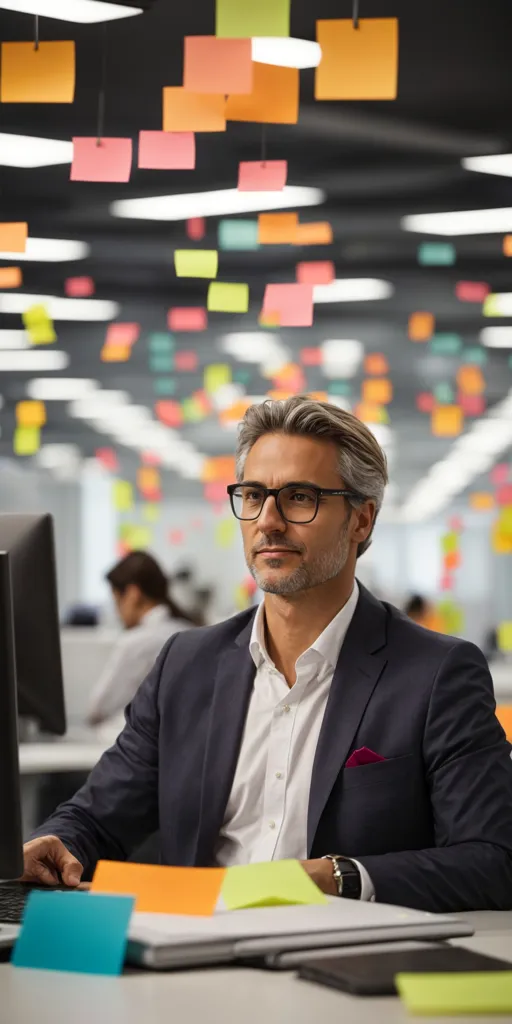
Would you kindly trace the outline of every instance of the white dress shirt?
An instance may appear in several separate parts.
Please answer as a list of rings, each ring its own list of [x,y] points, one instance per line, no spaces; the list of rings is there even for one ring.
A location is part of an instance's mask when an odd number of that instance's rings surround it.
[[[307,820],[313,762],[330,689],[339,654],[358,601],[359,592],[356,582],[349,600],[312,645],[296,661],[296,682],[291,688],[270,659],[265,646],[264,629],[264,604],[260,605],[255,617],[250,643],[250,652],[256,666],[256,673],[233,784],[216,850],[217,864],[225,866],[291,858],[303,860],[307,859]],[[374,899],[374,890],[367,871],[358,863],[362,880],[362,900]]]

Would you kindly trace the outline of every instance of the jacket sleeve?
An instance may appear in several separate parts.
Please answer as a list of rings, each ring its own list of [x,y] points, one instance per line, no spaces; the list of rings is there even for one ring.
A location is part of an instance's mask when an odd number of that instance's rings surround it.
[[[423,752],[432,808],[436,843],[435,848],[356,858],[367,868],[375,887],[377,900],[435,912],[512,909],[512,766],[510,746],[496,717],[492,682],[485,658],[477,647],[465,642],[454,645],[445,657],[434,680],[425,727]]]
[[[153,668],[126,709],[125,726],[113,746],[104,753],[85,784],[71,800],[61,805],[50,818],[32,834],[31,839],[47,835],[56,835],[83,865],[86,878],[91,873],[98,859],[125,860],[133,850],[158,828],[158,765],[159,721],[158,694],[169,653],[175,640],[174,635],[164,647]]]

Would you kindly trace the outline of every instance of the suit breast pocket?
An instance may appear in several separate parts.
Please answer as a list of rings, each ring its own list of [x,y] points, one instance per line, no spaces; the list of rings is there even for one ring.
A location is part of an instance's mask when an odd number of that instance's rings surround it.
[[[378,762],[374,762],[366,765],[349,768],[345,768],[343,772],[342,787],[344,791],[358,787],[371,786],[377,786],[386,784],[398,786],[402,783],[406,783],[408,778],[415,777],[417,773],[418,759],[412,755],[406,755]]]

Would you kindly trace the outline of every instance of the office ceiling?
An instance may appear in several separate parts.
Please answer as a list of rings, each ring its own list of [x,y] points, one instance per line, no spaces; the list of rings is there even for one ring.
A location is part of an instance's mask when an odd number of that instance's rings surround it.
[[[395,393],[388,410],[393,439],[394,498],[401,503],[426,470],[450,449],[451,440],[431,437],[429,416],[416,410],[416,395],[454,378],[461,359],[437,356],[407,338],[407,319],[414,310],[433,311],[439,332],[459,332],[466,347],[477,345],[484,321],[479,303],[459,302],[454,291],[457,280],[488,281],[493,291],[510,290],[512,266],[502,253],[501,234],[454,238],[458,259],[453,267],[420,267],[416,253],[423,236],[401,230],[400,219],[410,213],[512,206],[512,180],[463,170],[459,161],[464,156],[505,152],[511,148],[510,49],[512,10],[509,0],[491,3],[435,0],[424,6],[405,0],[362,0],[359,15],[400,17],[400,90],[396,102],[314,103],[312,70],[301,71],[301,113],[297,126],[268,126],[267,157],[289,160],[289,184],[319,187],[327,193],[324,205],[301,209],[301,220],[329,219],[334,229],[334,244],[328,248],[266,247],[255,252],[221,252],[219,278],[250,283],[251,307],[248,315],[211,314],[207,332],[176,336],[177,348],[195,349],[200,357],[197,373],[175,373],[176,398],[183,399],[202,387],[204,366],[226,360],[219,341],[227,332],[255,330],[265,283],[293,280],[298,259],[334,259],[338,277],[375,277],[391,282],[395,293],[384,301],[316,304],[314,328],[278,331],[283,343],[300,362],[300,350],[333,338],[361,339],[366,351],[386,354]],[[92,275],[98,297],[120,302],[120,320],[141,322],[142,332],[128,363],[104,364],[99,358],[107,324],[58,322],[58,347],[69,353],[70,365],[61,375],[95,378],[103,387],[127,390],[134,403],[154,407],[156,376],[149,368],[149,334],[165,330],[168,307],[202,303],[206,290],[205,281],[176,279],[173,264],[173,249],[189,245],[184,223],[115,219],[108,208],[117,199],[236,187],[238,160],[260,158],[261,126],[229,123],[226,134],[198,135],[196,171],[180,172],[133,170],[129,184],[71,183],[68,165],[31,169],[0,167],[0,220],[28,220],[32,236],[78,239],[90,244],[90,256],[73,264],[23,262],[24,291],[63,295],[64,280],[71,275]],[[188,5],[152,0],[142,16],[109,24],[105,135],[137,137],[139,129],[161,129],[161,88],[182,83],[182,37],[214,32],[214,0],[192,0]],[[41,19],[40,39],[75,38],[77,46],[77,82],[75,104],[2,105],[2,131],[64,139],[95,134],[103,25],[85,26]],[[67,403],[51,402],[44,443],[76,443],[86,457],[109,440],[67,413]],[[351,16],[350,0],[292,0],[292,35],[314,40],[316,18]],[[0,455],[11,453],[15,403],[26,395],[26,381],[37,374],[0,373],[2,396]],[[231,452],[234,438],[211,414],[203,422],[184,426],[181,434],[206,456]],[[506,350],[489,350],[485,372],[488,407],[507,395],[512,377]],[[32,18],[0,10],[0,36],[3,41],[31,39]],[[261,396],[269,387],[257,364],[227,358],[238,372],[245,371],[246,393]],[[173,494],[200,492],[200,484],[169,471],[166,485]],[[329,390],[320,368],[305,369],[308,390]],[[202,247],[216,247],[217,218],[209,218]],[[123,472],[133,473],[138,457],[128,449],[121,449]],[[0,314],[0,328],[20,328],[20,316]],[[362,369],[351,383],[354,405],[359,399]]]

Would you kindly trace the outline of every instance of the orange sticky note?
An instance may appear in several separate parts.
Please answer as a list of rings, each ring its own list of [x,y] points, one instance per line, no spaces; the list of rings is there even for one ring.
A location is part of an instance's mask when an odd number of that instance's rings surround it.
[[[267,312],[265,311],[260,312],[258,318],[258,322],[260,326],[267,327],[276,327],[280,326],[280,313],[276,310]]]
[[[473,365],[464,365],[459,368],[456,377],[458,387],[461,393],[465,395],[481,395],[485,389],[485,381],[480,367]]]
[[[224,868],[195,868],[166,866],[109,861],[98,861],[91,886],[91,892],[132,895],[136,898],[135,910],[141,912],[209,916],[213,914],[226,872]]]
[[[498,705],[496,709],[496,715],[506,734],[507,740],[512,741],[512,706],[504,705]],[[504,624],[509,627],[506,636],[507,641],[506,650],[510,651],[512,648],[510,645],[510,636],[512,636],[512,625],[509,623]]]
[[[75,41],[60,41],[40,42],[38,48],[31,42],[3,42],[1,48],[1,74],[0,101],[8,103],[72,103],[74,99],[75,85]]]
[[[302,284],[310,284],[314,285],[329,284],[335,279],[335,267],[333,261],[314,261],[312,262],[301,262],[297,264],[296,271],[296,277],[298,282]]]
[[[233,121],[283,124],[294,124],[298,122],[299,104],[299,69],[280,66],[254,63],[253,68],[253,87],[250,95],[228,95],[226,106],[226,119]]]
[[[280,191],[285,187],[287,179],[287,160],[273,160],[271,161],[245,161],[239,163],[238,191]]]
[[[327,222],[313,222],[309,223],[298,224],[295,239],[295,244],[300,245],[330,245],[333,241],[333,233],[331,225]]]
[[[31,428],[34,427],[39,428],[45,425],[47,421],[45,404],[41,401],[33,400],[19,401],[16,406],[16,421],[18,426]]]
[[[506,235],[503,239],[503,254],[507,257],[512,257],[512,235]]]
[[[204,483],[213,482],[230,483],[234,480],[236,475],[235,466],[235,460],[234,456],[226,455],[228,456],[215,456],[206,459],[203,468],[201,478]]]
[[[0,222],[0,252],[25,252],[28,233],[28,224],[25,222]]]
[[[360,18],[356,29],[351,19],[317,20],[317,40],[322,50],[322,58],[315,74],[315,99],[320,100],[395,100],[397,93],[398,69],[398,18]]]
[[[140,467],[137,472],[137,486],[142,493],[147,492],[153,493],[160,490],[161,486],[161,479],[158,469],[152,466],[145,465]]]
[[[70,181],[117,182],[127,182],[130,177],[132,158],[132,138],[107,138],[102,136],[98,143],[98,137],[73,137],[73,158],[70,175]]]
[[[474,492],[469,495],[469,503],[471,508],[476,511],[488,511],[493,509],[495,504],[494,497],[491,492]]]
[[[193,132],[181,132],[147,131],[139,131],[138,166],[141,169],[184,170],[195,169],[196,155],[195,137]]]
[[[371,378],[363,381],[362,386],[362,399],[363,403],[383,405],[387,404],[392,401],[393,395],[393,389],[391,381],[387,378]]]
[[[431,430],[433,435],[439,437],[449,437],[458,436],[461,432],[463,428],[464,420],[462,409],[456,405],[441,405],[434,408],[432,412],[431,423]]]
[[[0,268],[0,288],[16,288],[22,286],[22,273],[21,268],[12,266],[14,267],[6,267]]]
[[[408,323],[408,335],[410,340],[416,342],[429,340],[434,332],[435,326],[435,318],[432,313],[426,312],[415,312],[410,315]]]
[[[131,355],[131,346],[122,344],[104,344],[101,350],[100,356],[101,362],[124,362],[129,360]]]
[[[388,359],[381,353],[370,353],[365,357],[364,364],[364,369],[367,374],[371,376],[379,376],[387,374],[389,371]]]
[[[163,87],[163,130],[167,132],[222,132],[226,130],[226,101],[224,95],[190,92],[181,87]]]
[[[228,95],[233,94],[251,94],[253,86],[252,39],[220,38],[213,36],[186,36],[184,40],[184,65],[183,86],[185,90],[198,93],[207,93]]]
[[[258,242],[261,244],[294,244],[295,240],[298,223],[298,213],[263,213],[258,215]]]

